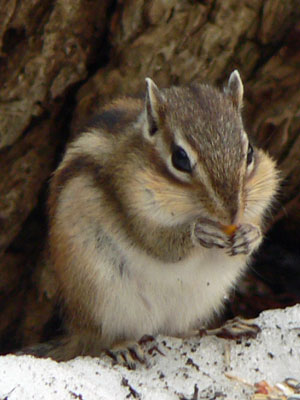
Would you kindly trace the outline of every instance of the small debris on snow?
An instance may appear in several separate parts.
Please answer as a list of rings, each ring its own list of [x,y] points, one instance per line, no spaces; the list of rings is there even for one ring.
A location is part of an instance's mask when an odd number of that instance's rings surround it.
[[[149,365],[138,365],[137,370],[129,370],[125,367],[114,365],[109,357],[104,355],[98,358],[80,357],[70,361],[58,363],[49,359],[40,359],[29,356],[21,356],[9,355],[0,357],[0,399],[15,400],[74,400],[114,400],[127,399],[158,400],[198,400],[207,398],[221,400],[225,399],[238,400],[273,400],[300,399],[300,384],[297,380],[300,376],[300,304],[283,310],[264,311],[254,322],[262,329],[255,338],[230,340],[213,336],[193,337],[184,340],[176,338],[158,336],[157,341],[160,348],[164,349],[164,356],[154,350],[149,357]]]

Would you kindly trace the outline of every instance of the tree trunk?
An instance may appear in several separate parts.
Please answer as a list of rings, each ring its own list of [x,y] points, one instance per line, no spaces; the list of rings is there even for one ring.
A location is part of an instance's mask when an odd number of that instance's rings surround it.
[[[245,101],[244,114],[247,130],[258,144],[268,151],[278,162],[283,179],[280,201],[269,227],[276,222],[284,232],[299,232],[300,220],[300,90],[300,9],[298,0],[182,0],[118,0],[36,1],[0,0],[1,12],[0,36],[1,42],[0,73],[0,196],[0,301],[2,312],[0,318],[0,336],[2,340],[2,351],[42,339],[46,329],[52,330],[55,285],[42,252],[46,229],[45,202],[49,177],[59,158],[68,137],[78,130],[99,107],[115,96],[136,93],[145,89],[145,77],[150,76],[161,87],[193,81],[208,81],[219,85],[226,80],[233,69],[238,69],[245,84]]]

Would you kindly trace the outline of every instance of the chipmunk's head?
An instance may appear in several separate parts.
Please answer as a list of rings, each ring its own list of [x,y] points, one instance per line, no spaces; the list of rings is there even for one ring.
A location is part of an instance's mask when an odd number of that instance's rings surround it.
[[[243,85],[238,71],[233,71],[223,92],[209,85],[193,84],[183,87],[172,87],[168,89],[159,89],[150,78],[146,78],[147,84],[143,129],[147,151],[145,156],[148,167],[137,173],[143,175],[144,199],[145,212],[167,224],[175,224],[194,219],[199,216],[212,219],[224,224],[239,223],[246,216],[254,218],[261,215],[270,201],[276,187],[276,175],[273,163],[269,157],[251,145],[243,127],[241,116],[243,93]]]

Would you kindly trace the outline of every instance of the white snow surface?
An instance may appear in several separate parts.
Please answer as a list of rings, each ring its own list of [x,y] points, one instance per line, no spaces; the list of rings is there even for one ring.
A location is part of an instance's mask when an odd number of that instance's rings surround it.
[[[289,377],[293,377],[300,380],[300,304],[286,309],[263,312],[255,321],[262,329],[255,339],[244,338],[239,341],[223,339],[212,336],[183,339],[158,336],[157,340],[164,356],[155,351],[148,356],[149,366],[139,364],[136,370],[129,370],[125,367],[114,365],[108,356],[97,358],[79,357],[71,361],[58,363],[49,359],[40,359],[29,356],[21,356],[9,355],[0,357],[0,399],[12,400],[43,399],[48,400],[53,399],[66,400],[70,399],[89,400],[139,399],[148,400],[163,400],[224,399],[237,400],[250,399],[254,392],[253,384],[265,379],[271,386]]]

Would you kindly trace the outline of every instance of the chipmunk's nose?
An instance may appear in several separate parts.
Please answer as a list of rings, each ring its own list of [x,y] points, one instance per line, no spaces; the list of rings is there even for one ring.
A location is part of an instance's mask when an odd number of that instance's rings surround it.
[[[238,203],[235,198],[231,198],[227,200],[227,203],[223,210],[223,218],[220,219],[220,221],[223,225],[227,225],[236,224],[239,218],[240,213],[239,210]]]
[[[240,223],[241,215],[242,217],[242,212],[241,207],[239,207],[232,219],[232,224],[237,225]]]
[[[221,228],[227,235],[231,236],[234,234],[238,227],[241,216],[241,210],[240,206],[237,207],[232,209],[231,212],[232,210],[230,221],[230,223],[225,225],[223,224],[221,224]]]
[[[219,218],[219,222],[221,225],[225,233],[230,232],[232,228],[238,225],[239,225],[241,217],[241,213],[238,207],[235,207],[231,206],[229,210],[227,209],[223,217]]]
[[[231,194],[227,200],[228,210],[228,220],[229,225],[238,225],[240,222],[243,213],[243,209],[241,196],[239,192],[236,192]]]

